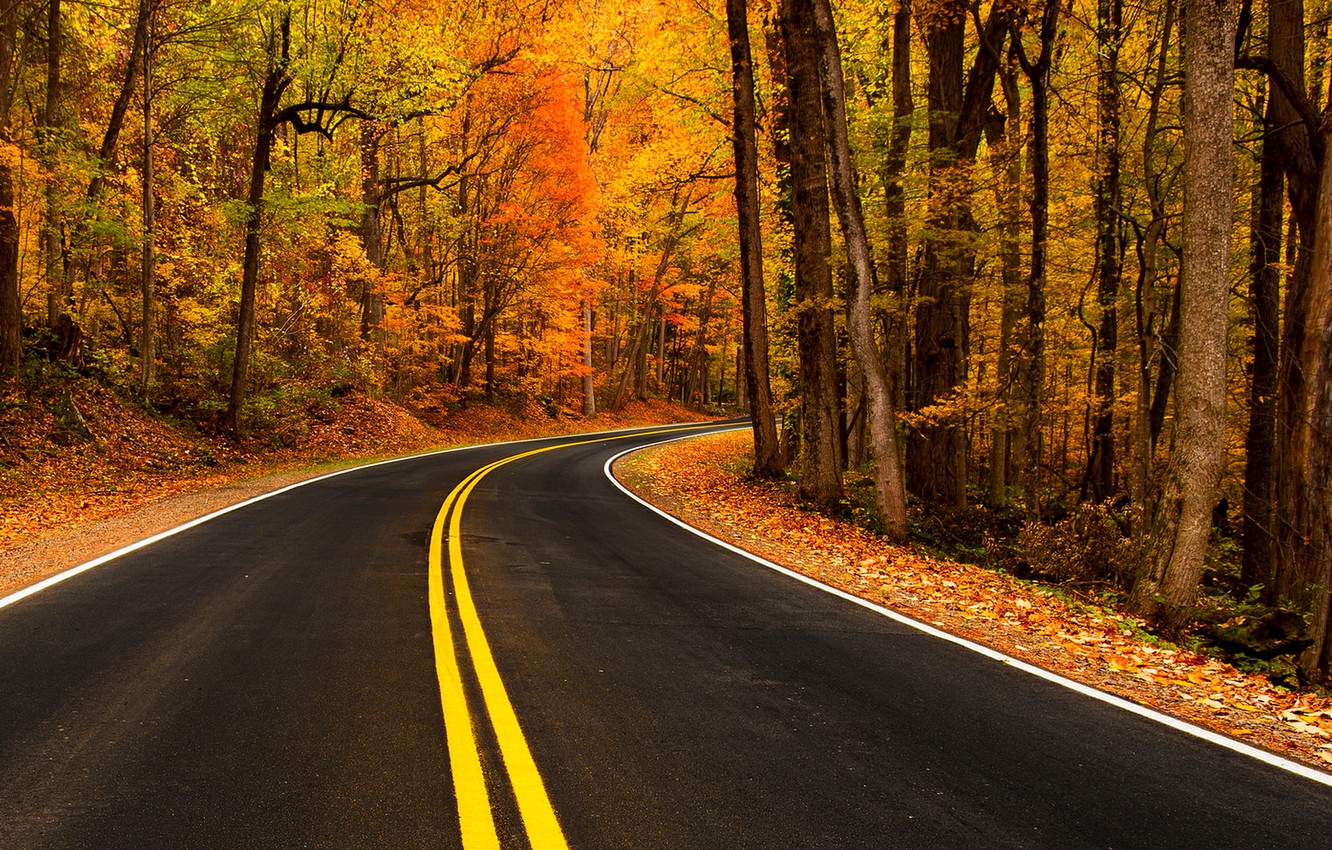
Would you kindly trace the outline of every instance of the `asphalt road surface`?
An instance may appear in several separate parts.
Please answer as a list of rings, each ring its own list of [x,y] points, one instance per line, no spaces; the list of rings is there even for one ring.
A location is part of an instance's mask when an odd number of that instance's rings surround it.
[[[530,453],[578,438],[467,449],[361,469],[282,492],[123,556],[0,609],[0,848],[528,847],[623,848],[1165,847],[1332,847],[1332,788],[1063,688],[792,579],[689,534],[621,493],[602,472],[610,455],[671,435],[642,433]],[[475,479],[469,474],[523,452]]]

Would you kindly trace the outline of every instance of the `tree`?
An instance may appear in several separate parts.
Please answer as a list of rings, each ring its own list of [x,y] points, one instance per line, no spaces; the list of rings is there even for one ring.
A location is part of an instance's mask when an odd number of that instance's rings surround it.
[[[819,50],[819,68],[822,84],[834,202],[846,245],[850,269],[849,333],[857,361],[866,377],[868,418],[875,468],[874,480],[877,506],[885,524],[885,532],[890,539],[903,540],[908,536],[905,489],[896,435],[896,414],[893,407],[891,387],[874,334],[870,303],[873,276],[872,259],[854,172],[848,134],[842,62],[829,0],[812,0],[812,13]]]
[[[828,143],[820,77],[820,47],[808,5],[795,0],[785,0],[779,5],[784,58],[793,238],[797,339],[799,356],[801,459],[800,491],[803,497],[827,511],[843,497],[842,462],[840,447],[841,407],[837,383],[837,340],[832,308],[833,294],[829,197],[825,151]]]
[[[1232,0],[1204,0],[1187,4],[1185,26],[1185,197],[1183,233],[1186,246],[1181,284],[1181,321],[1176,433],[1167,480],[1155,521],[1150,561],[1134,592],[1138,610],[1175,633],[1188,622],[1202,572],[1220,480],[1224,431],[1226,378],[1225,359],[1233,173],[1232,154],[1235,17]]]
[[[11,2],[0,11],[0,146],[6,149],[4,158],[0,160],[0,377],[17,375],[22,357],[22,317],[19,272],[20,233],[15,210],[14,175],[8,152],[10,144],[10,115],[12,107],[12,82],[18,51],[19,3]]]
[[[735,160],[735,201],[741,250],[741,277],[743,313],[743,348],[745,352],[745,383],[750,402],[750,419],[754,427],[754,473],[761,477],[774,478],[782,474],[782,459],[778,446],[767,360],[767,308],[763,285],[763,259],[762,234],[759,228],[758,181],[758,141],[754,126],[754,63],[750,53],[749,22],[744,0],[726,0],[726,29],[730,36],[734,102],[733,140]]]

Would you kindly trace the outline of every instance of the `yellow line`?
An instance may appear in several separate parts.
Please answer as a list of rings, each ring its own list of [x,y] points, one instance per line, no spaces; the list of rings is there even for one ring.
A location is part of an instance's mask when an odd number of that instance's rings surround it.
[[[445,599],[442,569],[442,540],[446,514],[462,488],[460,484],[449,497],[433,525],[428,558],[428,592],[437,674],[440,685],[447,744],[458,809],[463,847],[467,850],[498,850],[499,844],[471,721],[468,711]]]
[[[432,626],[448,743],[465,850],[498,847],[493,816],[481,769],[471,718],[467,708],[444,595],[442,556],[445,521],[448,517],[448,553],[455,600],[463,628],[466,651],[470,656],[532,850],[568,850],[566,841],[484,633],[464,569],[461,542],[461,514],[465,502],[480,480],[492,471],[511,462],[561,448],[676,431],[687,428],[668,428],[634,434],[587,439],[535,449],[500,459],[472,473],[450,493],[437,517],[432,531],[429,556],[429,596]]]

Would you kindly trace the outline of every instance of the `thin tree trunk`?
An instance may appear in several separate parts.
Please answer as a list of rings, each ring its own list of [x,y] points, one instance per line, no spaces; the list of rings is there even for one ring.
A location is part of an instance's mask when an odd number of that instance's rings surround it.
[[[15,209],[14,174],[7,163],[0,163],[0,378],[16,375],[21,365],[22,353],[22,312],[18,262],[20,234]],[[16,41],[19,21],[19,3],[9,2],[0,14],[0,141],[8,142],[11,102],[11,83],[18,54]]]
[[[156,312],[155,279],[156,268],[154,172],[152,111],[153,97],[153,16],[151,12],[144,25],[142,58],[143,64],[143,147],[142,190],[143,246],[141,277],[142,311],[140,349],[140,389],[145,398],[149,396],[156,377],[156,349],[155,332]]]
[[[914,105],[911,88],[911,0],[900,0],[893,18],[891,47],[892,71],[893,124],[884,158],[882,178],[887,229],[884,285],[894,305],[886,317],[885,351],[895,410],[905,408],[908,373],[906,359],[907,337],[907,311],[908,240],[905,191],[903,181],[913,127]]]
[[[61,89],[60,70],[62,45],[61,0],[48,0],[48,24],[46,96],[43,122],[39,137],[45,166],[48,170],[46,190],[46,214],[42,230],[45,259],[45,270],[48,288],[48,326],[56,329],[61,313],[68,313],[72,305],[72,293],[68,291],[64,267],[64,259],[60,196],[61,190],[56,176],[58,171],[58,134],[61,116]]]
[[[1007,159],[997,201],[1001,223],[1000,247],[1003,291],[996,367],[998,394],[991,437],[988,503],[994,507],[1007,504],[1008,470],[1013,417],[1010,412],[1017,406],[1015,377],[1013,373],[1012,352],[1015,331],[1023,297],[1022,256],[1020,246],[1023,161],[1021,154],[1021,104],[1015,62],[1001,76],[1006,108],[1003,135],[991,140],[991,149]],[[1018,439],[1012,458],[1019,463],[1023,462],[1025,441]]]
[[[1154,157],[1162,98],[1167,84],[1167,63],[1175,16],[1176,4],[1168,3],[1164,8],[1162,30],[1156,56],[1156,72],[1150,89],[1143,148],[1144,184],[1152,216],[1146,228],[1138,233],[1139,272],[1135,296],[1136,331],[1138,343],[1132,461],[1130,480],[1131,497],[1134,508],[1132,530],[1135,543],[1143,545],[1148,533],[1148,527],[1155,510],[1155,496],[1152,478],[1156,442],[1151,425],[1151,370],[1153,362],[1162,355],[1158,334],[1159,314],[1155,292],[1157,272],[1157,251],[1166,227],[1165,203],[1161,172],[1156,167]]]
[[[582,302],[583,334],[583,365],[585,370],[582,379],[583,403],[583,415],[587,418],[592,418],[597,414],[595,391],[595,380],[593,354],[593,334],[594,314],[590,299],[584,298]]]
[[[1027,280],[1024,314],[1022,355],[1018,370],[1022,404],[1022,429],[1024,433],[1024,464],[1022,472],[1025,508],[1028,521],[1039,519],[1040,507],[1041,410],[1045,377],[1045,365],[1046,259],[1049,223],[1049,117],[1050,77],[1053,67],[1054,49],[1061,6],[1060,0],[1045,0],[1040,27],[1040,52],[1035,63],[1028,62],[1019,42],[1015,42],[1015,48],[1032,88],[1031,144],[1032,186],[1030,206],[1032,221],[1031,264]]]
[[[735,188],[740,247],[745,381],[754,436],[755,475],[774,478],[782,473],[783,463],[779,450],[769,380],[766,304],[763,282],[761,237],[757,175],[757,152],[753,71],[745,0],[726,0],[726,10],[732,62],[734,103],[733,140],[736,177]]]
[[[1111,498],[1115,490],[1115,445],[1113,424],[1116,396],[1116,363],[1118,339],[1117,305],[1122,277],[1121,216],[1119,58],[1122,16],[1122,0],[1098,0],[1098,39],[1101,62],[1098,77],[1098,102],[1102,167],[1097,186],[1097,212],[1099,245],[1098,298],[1101,315],[1095,355],[1095,405],[1092,433],[1092,449],[1087,471],[1093,499],[1098,502]]]
[[[1185,193],[1183,237],[1185,247],[1181,285],[1181,323],[1176,433],[1166,487],[1156,516],[1148,569],[1133,592],[1136,609],[1175,634],[1189,622],[1204,563],[1219,488],[1224,440],[1226,335],[1233,175],[1232,153],[1235,15],[1233,0],[1204,0],[1187,4],[1185,34]]]
[[[873,263],[854,173],[849,140],[840,50],[829,0],[812,0],[812,16],[820,51],[819,73],[823,84],[825,123],[829,140],[829,161],[834,203],[846,245],[850,270],[849,332],[855,356],[865,376],[871,442],[874,455],[874,481],[877,505],[884,521],[886,537],[904,541],[908,533],[904,483],[896,433],[896,416],[892,403],[892,391],[874,334],[870,300],[873,283]]]
[[[1249,419],[1246,437],[1246,460],[1244,481],[1241,579],[1246,588],[1262,585],[1267,593],[1271,592],[1276,549],[1273,522],[1274,473],[1278,368],[1280,265],[1284,208],[1282,167],[1276,143],[1263,141],[1254,204],[1256,208],[1251,236],[1250,305],[1253,329]],[[1273,128],[1270,95],[1263,124],[1269,136]]]
[[[236,434],[240,432],[245,394],[255,327],[255,311],[260,254],[265,180],[269,166],[276,128],[274,122],[280,100],[291,81],[287,73],[289,50],[289,11],[281,21],[280,30],[281,48],[268,71],[261,96],[256,138],[247,203],[246,233],[232,379],[227,410],[223,424],[224,430]]]

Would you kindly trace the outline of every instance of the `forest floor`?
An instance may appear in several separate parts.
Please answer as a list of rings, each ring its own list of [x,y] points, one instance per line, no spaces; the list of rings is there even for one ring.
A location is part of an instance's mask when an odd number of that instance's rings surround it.
[[[1023,581],[999,570],[928,557],[913,548],[895,546],[851,523],[814,513],[800,504],[789,485],[750,478],[752,438],[742,431],[668,444],[640,452],[620,461],[615,473],[639,495],[690,524],[772,562],[942,630],[992,648],[1030,664],[1322,770],[1332,770],[1332,699],[1275,687],[1265,676],[1243,672],[1227,663],[1163,641],[1145,632],[1142,621],[1074,598],[1056,586]]]
[[[249,440],[238,442],[159,417],[99,382],[82,378],[64,386],[25,391],[10,383],[0,394],[0,597],[64,570],[239,501],[354,463],[446,447],[700,419],[698,412],[655,401],[630,403],[619,415],[600,414],[591,421],[570,413],[553,418],[537,407],[517,413],[481,403],[434,417],[429,426],[400,407],[354,391],[255,432]],[[87,429],[76,434],[59,414],[67,390]]]

